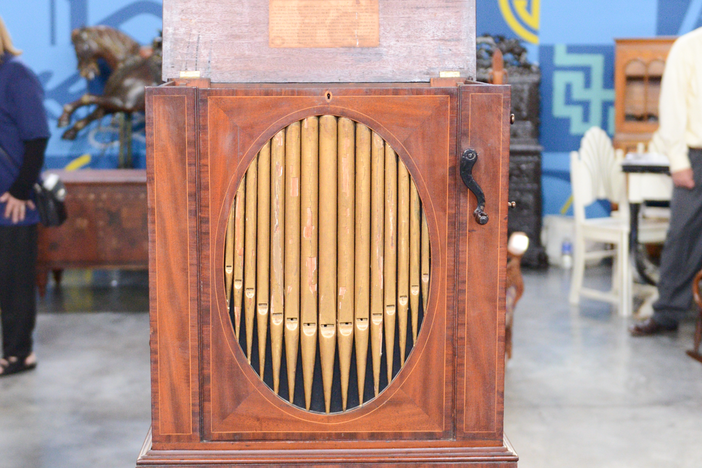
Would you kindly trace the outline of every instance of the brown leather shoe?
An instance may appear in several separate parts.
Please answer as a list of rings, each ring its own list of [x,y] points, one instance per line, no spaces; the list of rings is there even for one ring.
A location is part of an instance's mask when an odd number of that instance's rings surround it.
[[[672,331],[676,331],[678,327],[677,325],[671,326],[665,326],[660,324],[653,320],[653,318],[649,318],[645,320],[634,324],[629,327],[629,331],[631,335],[635,337],[640,336],[650,336],[660,334],[666,332]]]

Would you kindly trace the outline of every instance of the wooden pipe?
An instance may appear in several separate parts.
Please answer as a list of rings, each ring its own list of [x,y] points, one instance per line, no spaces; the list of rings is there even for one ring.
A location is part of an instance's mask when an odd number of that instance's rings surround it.
[[[294,397],[297,360],[299,345],[300,325],[300,191],[300,123],[296,122],[287,127],[285,141],[285,295],[284,299],[285,309],[285,340],[288,393],[289,399],[292,403]]]

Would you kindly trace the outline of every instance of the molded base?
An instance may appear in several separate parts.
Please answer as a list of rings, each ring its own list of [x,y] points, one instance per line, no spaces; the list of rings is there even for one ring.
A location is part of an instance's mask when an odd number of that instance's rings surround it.
[[[252,468],[278,466],[351,467],[360,467],[388,468],[400,465],[410,467],[464,466],[474,468],[517,468],[518,457],[505,437],[503,447],[471,447],[461,446],[456,442],[448,441],[444,444],[415,442],[411,447],[395,445],[391,442],[385,443],[380,447],[360,447],[349,448],[348,444],[342,447],[337,443],[329,443],[329,448],[303,448],[304,444],[297,444],[298,447],[275,450],[265,450],[246,448],[239,450],[152,450],[151,431],[149,432],[137,462],[137,467],[166,468],[170,467],[191,468],[208,468],[241,467]]]

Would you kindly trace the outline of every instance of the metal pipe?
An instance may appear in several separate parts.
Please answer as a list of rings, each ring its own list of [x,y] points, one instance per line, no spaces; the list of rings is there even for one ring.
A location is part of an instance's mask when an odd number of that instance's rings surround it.
[[[422,308],[425,314],[428,301],[428,295],[430,280],[430,246],[426,216],[425,210],[423,208],[422,218],[421,251],[421,273],[422,295]]]
[[[364,404],[364,390],[369,341],[370,303],[370,262],[371,212],[371,133],[368,127],[359,123],[356,127],[356,166],[355,231],[355,327],[354,332],[359,403]]]
[[[234,267],[234,242],[235,209],[235,203],[233,203],[229,212],[227,223],[227,227],[225,241],[225,254],[224,263],[225,285],[225,294],[227,307],[230,308],[232,290]]]
[[[396,299],[397,239],[397,157],[395,151],[387,144],[385,150],[385,229],[384,268],[384,321],[386,356],[388,383],[392,380],[393,372],[396,313],[397,309]]]
[[[271,245],[270,252],[270,327],[271,353],[274,393],[279,393],[281,363],[282,359],[284,319],[285,269],[284,257],[285,253],[284,243],[285,223],[285,130],[280,130],[271,141],[271,199],[270,230]]]
[[[320,225],[319,238],[319,256],[321,260],[319,266],[319,326],[320,354],[326,413],[330,412],[331,392],[334,369],[334,360],[336,348],[336,267],[337,251],[336,247],[337,235],[337,122],[334,116],[325,115],[320,118],[319,157],[319,221]]]
[[[410,191],[410,270],[409,278],[410,286],[410,308],[413,345],[416,344],[418,329],[419,307],[421,285],[420,262],[420,252],[421,246],[420,242],[421,234],[421,204],[416,186],[412,179]]]
[[[342,410],[346,410],[353,343],[355,285],[354,260],[355,222],[355,126],[353,121],[347,118],[341,117],[338,121],[338,135],[337,210],[337,315],[337,333],[342,404]]]
[[[246,179],[245,244],[245,256],[244,263],[245,267],[244,280],[244,304],[247,351],[247,357],[249,364],[251,361],[254,324],[256,312],[256,279],[257,257],[257,192],[258,154],[251,164],[247,172]]]
[[[269,313],[269,292],[270,242],[270,155],[271,145],[269,140],[259,152],[258,163],[258,213],[257,242],[258,246],[257,279],[257,319],[258,335],[259,369],[260,377],[263,381],[264,374]]]
[[[409,296],[409,274],[410,260],[409,256],[410,232],[410,178],[406,167],[401,160],[398,163],[398,229],[397,302],[397,315],[399,339],[400,366],[404,365],[406,352],[408,320]]]
[[[295,382],[300,330],[299,324],[300,314],[300,161],[300,122],[295,122],[286,129],[285,164],[285,300],[285,341],[287,376],[289,399],[292,403],[294,399]]]
[[[300,249],[302,278],[302,283],[300,293],[300,304],[302,325],[301,332],[301,348],[305,401],[306,409],[310,410],[316,355],[318,332],[318,306],[317,302],[318,294],[318,204],[319,126],[318,117],[309,117],[302,122],[301,139],[301,168],[300,181],[302,228],[302,232]]]
[[[238,339],[240,335],[240,326],[242,311],[243,288],[244,282],[244,251],[245,229],[245,208],[246,186],[245,180],[242,180],[239,185],[234,205],[235,212],[234,223],[234,257],[233,280],[233,306],[235,325],[235,333]]]
[[[370,326],[371,344],[371,354],[373,371],[374,393],[376,397],[379,393],[382,347],[384,308],[383,286],[384,272],[384,245],[385,239],[384,235],[385,217],[385,157],[384,140],[373,131],[372,135],[371,180],[371,229],[370,242],[371,246],[370,267],[371,282],[370,305],[371,322]]]

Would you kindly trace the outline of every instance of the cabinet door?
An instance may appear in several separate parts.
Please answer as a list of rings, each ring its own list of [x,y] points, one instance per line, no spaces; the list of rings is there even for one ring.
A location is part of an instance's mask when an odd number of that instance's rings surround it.
[[[492,441],[497,444],[502,442],[503,432],[504,353],[505,297],[504,282],[506,269],[509,147],[509,117],[510,101],[509,88],[504,86],[463,86],[461,90],[461,126],[458,143],[458,153],[473,148],[479,157],[473,168],[473,177],[483,190],[486,202],[485,209],[490,221],[484,225],[478,224],[474,215],[476,208],[476,198],[460,180],[455,186],[459,204],[457,225],[459,252],[457,294],[457,438]]]
[[[201,284],[207,285],[201,309],[204,365],[203,414],[205,441],[278,440],[397,440],[420,439],[453,440],[456,301],[456,190],[459,183],[455,151],[458,114],[458,88],[435,89],[414,87],[358,88],[341,86],[330,88],[213,89],[201,91],[199,105],[201,111],[200,194]],[[399,359],[392,362],[391,381],[376,397],[364,398],[363,404],[351,409],[331,406],[328,414],[323,406],[307,411],[304,398],[290,400],[282,371],[277,395],[268,375],[273,354],[263,347],[263,380],[258,366],[261,362],[257,349],[247,350],[244,318],[237,338],[227,303],[225,258],[228,221],[239,185],[258,154],[257,183],[271,184],[272,198],[261,202],[259,190],[257,206],[270,210],[258,215],[276,217],[275,167],[274,152],[281,131],[312,116],[330,116],[339,123],[338,132],[344,133],[340,122],[347,120],[375,131],[397,155],[396,171],[401,162],[416,186],[426,217],[431,254],[430,283],[423,320],[416,339],[407,338],[412,347],[401,369]],[[255,299],[257,332],[253,339],[265,339],[271,348],[280,346],[274,320],[276,263],[275,230],[280,226],[271,220],[269,237],[256,237],[258,256],[271,254],[262,264],[271,271],[270,291],[260,292],[260,281]],[[336,227],[337,284],[341,284],[344,268],[355,259],[343,253],[347,225],[339,221]],[[319,208],[330,200],[321,187],[336,173],[324,167],[329,158],[319,146]],[[328,279],[321,266],[326,259],[320,244],[318,297],[320,325],[329,309],[323,305],[322,282]],[[344,157],[337,157],[337,197],[347,189]],[[336,319],[337,359],[341,360],[344,321],[339,314]],[[316,351],[315,379],[325,371],[322,344]],[[405,269],[396,267],[396,285],[385,275],[384,293],[401,283]],[[335,379],[331,387],[332,398],[345,385]],[[318,236],[321,245],[327,226],[320,219]],[[371,380],[372,359],[369,354],[366,378]],[[343,371],[335,363],[332,373],[337,380]],[[386,358],[389,342],[383,342],[382,359]],[[340,200],[336,208],[342,214],[346,209]],[[398,316],[403,298],[399,293],[397,307]],[[382,328],[381,335],[387,339],[389,328]],[[325,330],[318,326],[318,341]],[[259,314],[271,314],[259,322]],[[296,372],[302,372],[302,356]],[[402,225],[398,207],[398,218],[396,226]],[[399,343],[391,352],[398,353]]]

